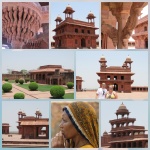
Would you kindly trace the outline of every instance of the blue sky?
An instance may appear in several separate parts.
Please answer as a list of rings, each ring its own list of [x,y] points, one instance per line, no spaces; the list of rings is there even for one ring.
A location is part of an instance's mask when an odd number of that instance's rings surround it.
[[[2,104],[2,123],[10,123],[8,124],[12,127],[10,127],[10,131],[18,131],[18,130],[16,126],[18,125],[17,120],[18,122],[18,112],[20,109],[25,112],[27,116],[35,116],[35,113],[38,108],[40,110],[42,114],[42,118],[49,118],[49,111],[50,105],[48,101],[42,101],[44,102],[38,101],[19,101],[21,102],[15,101],[3,101]]]
[[[80,20],[85,21],[87,22],[88,20],[86,18],[90,11],[96,16],[95,21],[95,26],[99,28],[99,24],[100,4],[99,2],[51,2],[51,7],[50,5],[51,13],[51,23],[50,21],[51,26],[51,30],[55,29],[56,27],[56,22],[54,21],[59,14],[64,21],[65,17],[65,14],[63,12],[68,5],[68,4],[76,11],[73,14],[73,18],[76,19]],[[51,40],[54,41],[52,37],[53,36],[55,35],[55,32],[52,32],[51,35]],[[99,34],[99,30],[96,30],[96,33]]]
[[[36,69],[40,66],[45,65],[61,65],[66,69],[70,69],[74,70],[74,52],[72,51],[35,51],[17,51],[6,50],[2,51],[2,73],[6,73],[8,72],[7,69],[12,69],[17,70],[19,71],[23,69],[30,70]]]
[[[83,85],[83,88],[90,89],[97,89],[99,86],[97,79],[99,79],[98,75],[95,73],[100,71],[100,65],[99,61],[101,56],[104,55],[107,61],[107,66],[122,66],[125,60],[128,55],[130,56],[133,62],[131,68],[132,66],[132,72],[136,74],[134,75],[133,75],[131,79],[134,80],[133,86],[147,86],[148,84],[148,52],[144,51],[85,51],[78,51],[76,54],[76,75],[82,77],[84,81],[82,85]]]
[[[123,101],[124,105],[126,106],[130,113],[129,117],[132,118],[136,118],[134,125],[145,126],[145,129],[148,130],[148,102],[146,101]],[[101,128],[101,136],[105,130],[108,132],[110,132],[111,128],[111,126],[109,122],[109,120],[117,119],[116,115],[115,113],[117,109],[118,109],[122,102],[120,101],[102,101],[101,104]]]

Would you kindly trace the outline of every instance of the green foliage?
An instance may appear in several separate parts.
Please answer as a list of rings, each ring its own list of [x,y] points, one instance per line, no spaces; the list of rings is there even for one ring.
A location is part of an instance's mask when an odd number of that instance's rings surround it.
[[[65,95],[65,91],[63,87],[61,86],[55,85],[57,86],[53,86],[50,90],[50,94],[54,97],[52,98],[61,98]]]
[[[14,99],[24,99],[25,97],[24,93],[18,93],[14,94]]]
[[[16,79],[15,82],[18,83],[19,81],[19,79]]]
[[[28,86],[31,91],[36,91],[38,88],[38,84],[35,82],[31,82]]]
[[[25,83],[29,82],[31,80],[29,78],[25,78]]]
[[[35,82],[32,78],[30,81],[31,82]]]
[[[6,78],[3,80],[7,81],[10,79]]]
[[[68,82],[67,85],[68,89],[72,89],[74,87],[74,83],[72,82]]]
[[[4,83],[2,86],[2,87],[3,92],[7,93],[5,92],[10,92],[12,89],[12,84],[8,83]]]
[[[20,84],[23,84],[24,82],[23,78],[22,80],[21,78],[19,81]]]

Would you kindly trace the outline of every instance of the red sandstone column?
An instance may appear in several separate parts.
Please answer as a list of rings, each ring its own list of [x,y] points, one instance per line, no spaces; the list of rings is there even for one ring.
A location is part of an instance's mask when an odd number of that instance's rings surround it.
[[[127,13],[120,13],[120,15],[119,13],[117,17],[118,25],[118,40],[117,47],[118,49],[122,49],[123,47],[122,39],[123,41],[122,36],[122,31],[125,26],[127,21],[128,15]]]

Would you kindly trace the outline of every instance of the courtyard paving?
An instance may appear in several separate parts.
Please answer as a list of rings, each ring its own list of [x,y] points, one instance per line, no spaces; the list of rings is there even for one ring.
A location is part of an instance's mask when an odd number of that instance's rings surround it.
[[[5,147],[23,147],[21,148],[30,147],[48,147],[49,140],[47,139],[21,139],[21,135],[20,134],[2,134],[2,144],[3,142],[2,146]],[[11,137],[9,137],[9,135],[13,136]]]
[[[51,96],[49,91],[45,92],[37,91],[28,91],[28,90],[18,86],[14,83],[12,83],[12,85],[13,87],[11,92],[7,93],[3,93],[2,96],[3,99],[12,99],[14,98],[14,94],[20,92],[24,93],[25,95],[25,99],[50,99]],[[66,92],[64,93],[74,93],[74,89],[68,89],[64,91]]]
[[[132,99],[137,100],[143,100],[148,99],[148,92],[134,92],[130,93],[117,93],[118,95],[118,99],[116,100],[128,99],[128,100]],[[81,92],[76,92],[76,99],[96,99],[96,91],[83,91]]]

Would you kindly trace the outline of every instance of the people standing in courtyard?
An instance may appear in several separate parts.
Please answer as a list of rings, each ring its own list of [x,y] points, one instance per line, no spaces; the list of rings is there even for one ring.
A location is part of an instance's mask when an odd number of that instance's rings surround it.
[[[107,92],[107,91],[106,87],[105,89],[106,85],[105,83],[102,83],[102,87],[100,89],[99,87],[96,93],[96,99],[105,99],[105,96]]]
[[[117,99],[118,97],[117,93],[114,91],[113,90],[114,86],[113,85],[109,85],[109,90],[107,91],[105,97],[106,95],[106,99]]]

